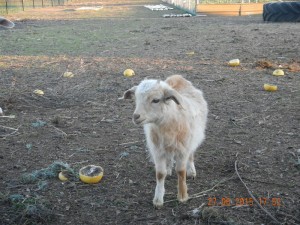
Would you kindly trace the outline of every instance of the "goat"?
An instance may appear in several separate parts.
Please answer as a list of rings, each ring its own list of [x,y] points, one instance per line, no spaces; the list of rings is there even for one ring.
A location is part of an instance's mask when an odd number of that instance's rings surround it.
[[[208,110],[207,103],[204,98],[202,92],[194,87],[191,82],[187,80],[180,75],[174,75],[169,77],[165,81],[153,80],[146,80],[126,91],[121,99],[131,99],[135,96],[136,107],[133,116],[133,122],[137,125],[143,125],[147,143],[150,153],[155,164],[156,174],[156,185],[153,203],[155,207],[159,207],[163,206],[164,200],[163,200],[165,189],[164,184],[167,174],[171,175],[174,159],[176,162],[176,169],[178,180],[178,193],[177,198],[180,202],[184,202],[188,200],[186,180],[186,176],[196,177],[196,170],[194,164],[194,153],[204,140]]]
[[[15,25],[13,22],[5,18],[1,17],[0,18],[0,26],[2,26],[8,28],[13,28]]]

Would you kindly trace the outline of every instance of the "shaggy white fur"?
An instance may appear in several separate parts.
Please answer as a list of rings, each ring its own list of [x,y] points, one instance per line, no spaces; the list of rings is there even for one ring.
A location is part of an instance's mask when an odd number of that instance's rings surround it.
[[[164,186],[166,175],[171,173],[174,160],[176,161],[176,170],[178,178],[178,201],[183,202],[188,200],[186,180],[186,175],[196,177],[196,170],[194,164],[194,153],[204,140],[208,110],[207,103],[204,98],[202,92],[194,87],[191,83],[179,75],[172,75],[164,81],[154,80],[144,80],[139,85],[127,90],[124,94],[123,99],[129,99],[135,97],[136,104],[136,108],[133,115],[133,123],[143,125],[149,150],[155,164],[156,172],[156,179],[157,183],[153,203],[156,207],[162,206],[164,201],[163,199],[165,191]]]

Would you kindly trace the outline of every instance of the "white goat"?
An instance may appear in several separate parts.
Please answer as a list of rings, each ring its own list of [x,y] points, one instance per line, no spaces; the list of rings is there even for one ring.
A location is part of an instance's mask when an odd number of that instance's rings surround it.
[[[0,18],[0,26],[2,26],[8,28],[13,28],[15,25],[13,22],[5,18],[1,17]]]
[[[176,164],[176,170],[178,178],[178,193],[177,197],[180,202],[184,202],[188,200],[186,180],[186,175],[194,178],[196,174],[194,163],[194,153],[205,138],[205,132],[208,110],[207,103],[204,98],[201,91],[195,88],[190,82],[179,75],[174,75],[169,77],[165,81],[153,80],[144,80],[137,86],[135,86],[125,92],[122,99],[130,99],[135,95],[136,107],[133,116],[133,123],[143,125],[149,150],[154,161],[156,170],[156,181],[157,181],[153,203],[157,207],[161,207],[164,201],[163,199],[165,190],[164,185],[165,179],[167,174],[171,175],[173,164],[173,158],[175,158]]]

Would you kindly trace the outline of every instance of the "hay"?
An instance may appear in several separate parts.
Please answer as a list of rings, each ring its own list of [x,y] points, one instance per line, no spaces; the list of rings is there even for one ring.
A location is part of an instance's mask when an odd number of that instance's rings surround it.
[[[9,201],[14,202],[23,201],[25,197],[23,195],[19,194],[13,194],[8,197]]]
[[[61,170],[66,170],[72,174],[75,175],[75,173],[73,169],[67,164],[60,161],[57,161],[53,163],[46,168],[40,169],[41,170],[36,170],[31,173],[27,173],[22,176],[22,182],[25,183],[34,183],[38,181],[45,180],[57,177],[59,172],[63,171]],[[40,185],[39,188],[43,188],[48,184],[44,183],[40,183],[41,187]]]
[[[213,224],[232,225],[237,225],[238,223],[224,213],[225,212],[218,209],[220,208],[216,207],[202,207],[206,204],[202,204],[200,207],[196,208],[193,210],[188,212],[184,217],[197,219],[201,219],[205,224]]]
[[[12,194],[1,200],[9,203],[7,208],[5,212],[8,213],[13,212],[11,219],[12,224],[44,224],[50,221],[55,220],[55,216],[50,208],[48,203],[39,196],[36,195],[32,196],[27,196],[19,194]]]

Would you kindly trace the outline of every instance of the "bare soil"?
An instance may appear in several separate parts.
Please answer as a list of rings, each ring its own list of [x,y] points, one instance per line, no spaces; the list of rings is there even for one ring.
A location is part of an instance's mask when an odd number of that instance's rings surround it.
[[[79,5],[44,9],[37,9],[7,16],[17,24],[12,30],[0,29],[0,106],[4,112],[0,120],[0,224],[186,224],[277,224],[276,220],[283,224],[300,224],[300,140],[299,136],[300,104],[300,60],[299,23],[263,23],[261,16],[245,17],[220,17],[162,18],[163,14],[172,12],[153,12],[143,7],[144,2],[132,0],[125,5],[112,1],[101,10],[90,12],[71,11]],[[152,204],[155,185],[155,172],[148,156],[142,127],[137,127],[130,121],[134,108],[133,102],[117,100],[126,90],[147,77],[163,79],[173,74],[182,74],[204,92],[210,110],[205,142],[199,149],[195,157],[197,173],[196,180],[188,180],[190,200],[185,205],[176,201],[176,174],[167,177],[165,203],[163,209],[155,209]],[[104,176],[99,184],[90,185],[80,182],[76,174],[80,168],[90,164],[103,166]],[[64,183],[50,173],[58,161],[73,170],[76,177]],[[265,83],[277,85],[279,91],[269,92],[262,90]],[[226,62],[238,57],[242,64],[237,67],[229,67]],[[134,69],[136,76],[129,78],[123,77],[123,71],[128,68]],[[286,74],[280,77],[273,76],[272,72],[281,66]],[[41,97],[32,92],[40,88],[45,94]],[[67,70],[73,73],[73,78],[62,77]],[[31,180],[24,180],[24,174],[31,174]],[[253,200],[252,194],[264,210]],[[162,3],[157,0],[150,3]]]

